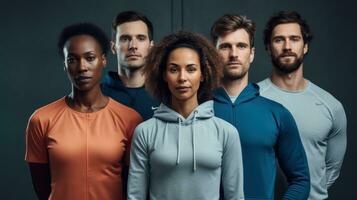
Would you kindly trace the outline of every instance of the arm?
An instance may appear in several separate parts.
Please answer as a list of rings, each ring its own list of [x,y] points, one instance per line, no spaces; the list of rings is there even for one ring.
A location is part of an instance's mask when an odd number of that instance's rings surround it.
[[[48,164],[36,163],[28,163],[31,175],[33,187],[39,200],[46,200],[49,198],[51,191],[51,186],[50,171],[49,166]]]
[[[243,183],[243,169],[242,154],[240,140],[238,132],[233,126],[228,133],[225,139],[225,146],[223,150],[222,163],[222,183],[221,183],[225,200],[244,200]]]
[[[284,108],[280,114],[278,118],[279,128],[279,135],[278,142],[276,148],[277,159],[278,159],[280,166],[286,177],[288,182],[288,187],[282,198],[284,200],[305,200],[308,198],[310,190],[310,181],[309,170],[306,155],[300,137],[295,121],[289,111]]]
[[[122,171],[121,175],[123,186],[124,199],[127,199],[128,179],[129,168],[130,160],[130,153],[133,135],[136,127],[142,122],[142,120],[141,116],[137,113],[136,112],[130,116],[132,116],[132,118],[128,124],[126,126],[126,130],[125,134],[127,141],[126,139],[126,144],[123,161],[122,164]]]
[[[48,156],[46,138],[46,129],[44,124],[41,120],[38,113],[34,113],[30,119],[26,131],[26,152],[25,159],[28,163],[31,175],[32,181],[33,186],[38,198],[41,200],[44,200],[49,198],[51,191],[51,183],[50,170],[48,162]]]
[[[132,142],[130,157],[130,164],[128,182],[128,200],[146,200],[147,196],[149,184],[149,162],[148,147],[147,142],[144,136],[144,132],[139,125],[135,130]]]
[[[327,149],[325,161],[326,161],[326,167],[327,187],[329,188],[335,181],[338,177],[343,161],[344,155],[346,150],[347,142],[347,121],[346,117],[345,112],[341,104],[338,104],[337,108],[333,114],[333,127],[327,141]]]

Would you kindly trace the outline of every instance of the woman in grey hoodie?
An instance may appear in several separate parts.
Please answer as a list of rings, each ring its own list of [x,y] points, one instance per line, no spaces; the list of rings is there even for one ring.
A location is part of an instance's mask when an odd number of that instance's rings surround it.
[[[180,199],[184,200],[195,199],[213,200],[218,199],[232,199],[237,200],[244,199],[243,188],[243,173],[241,147],[238,132],[232,125],[214,116],[213,112],[212,91],[216,86],[220,77],[221,61],[214,47],[204,37],[194,33],[186,32],[179,32],[165,37],[160,43],[153,48],[147,58],[145,69],[147,79],[146,84],[148,91],[163,102],[155,112],[153,118],[142,123],[136,128],[132,142],[130,166],[128,184],[128,199],[143,200],[148,197],[153,200],[163,200]]]

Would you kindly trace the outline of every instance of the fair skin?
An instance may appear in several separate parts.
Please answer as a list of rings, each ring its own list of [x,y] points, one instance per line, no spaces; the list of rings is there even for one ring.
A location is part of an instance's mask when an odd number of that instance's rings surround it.
[[[113,53],[117,56],[118,64],[118,73],[120,78],[123,82],[125,86],[130,87],[139,87],[144,86],[145,78],[142,72],[146,57],[148,54],[150,49],[153,45],[153,41],[150,41],[148,33],[148,29],[145,23],[141,21],[133,21],[124,23],[117,26],[116,31],[115,41],[111,41],[111,49]]]
[[[303,59],[303,57],[308,51],[308,44],[304,44],[303,38],[299,24],[295,23],[279,24],[273,29],[272,34],[269,53],[270,53],[272,57],[278,58],[277,60],[280,64],[280,66],[288,68],[290,66],[299,58]],[[304,89],[307,84],[307,80],[303,76],[303,63],[301,62],[297,69],[289,73],[284,72],[278,68],[274,66],[271,77],[271,80],[274,84],[283,89],[291,91],[299,91]]]
[[[234,31],[218,37],[216,47],[218,51],[222,57],[225,64],[223,71],[224,76],[222,82],[223,86],[227,93],[231,96],[238,96],[241,92],[248,84],[248,71],[251,63],[253,62],[255,49],[251,46],[250,41],[249,35],[247,31],[243,29],[238,29]]]
[[[172,51],[169,55],[164,76],[164,79],[167,83],[169,89],[171,93],[171,106],[176,112],[180,113],[183,117],[187,118],[192,111],[198,106],[198,101],[197,94],[201,81],[203,81],[203,77],[201,71],[200,60],[199,56],[195,50],[188,48],[177,48]]]
[[[66,98],[66,104],[73,109],[80,112],[95,112],[105,107],[110,99],[101,93],[100,82],[102,71],[106,64],[106,58],[99,44],[92,36],[86,35],[77,35],[68,39],[63,49],[65,70],[72,85],[72,91]],[[42,200],[46,200],[49,198],[51,191],[51,178],[49,165],[40,163],[29,163],[32,180],[38,199]]]

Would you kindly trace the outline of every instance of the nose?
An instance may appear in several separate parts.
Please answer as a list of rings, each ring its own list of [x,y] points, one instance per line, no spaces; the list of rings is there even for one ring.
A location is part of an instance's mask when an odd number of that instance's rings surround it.
[[[178,81],[181,82],[185,82],[187,80],[187,76],[185,70],[181,70],[179,73],[178,77]]]
[[[87,71],[88,71],[88,62],[84,59],[80,59],[79,65],[78,68],[80,72]]]
[[[137,41],[134,37],[130,42],[129,45],[129,49],[137,49]]]
[[[284,43],[284,49],[289,50],[291,50],[291,45],[290,40],[286,40]]]
[[[233,46],[230,50],[229,54],[230,58],[236,58],[234,59],[238,58],[238,49],[237,48]]]

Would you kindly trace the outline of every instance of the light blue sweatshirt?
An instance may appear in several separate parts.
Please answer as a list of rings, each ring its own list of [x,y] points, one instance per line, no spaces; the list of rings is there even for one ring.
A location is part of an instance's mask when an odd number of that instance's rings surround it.
[[[243,170],[240,140],[237,130],[231,125],[223,120],[218,118],[213,115],[213,101],[207,101],[196,108],[186,119],[176,112],[163,104],[154,112],[154,117],[140,124],[136,129],[132,141],[130,165],[128,184],[128,200],[145,200],[148,194],[151,200],[172,200],[176,199],[181,200],[195,200],[199,199],[208,200],[220,199],[220,188],[222,188],[221,199],[238,200],[244,199],[243,190]]]
[[[319,200],[328,198],[328,189],[335,181],[339,175],[347,145],[347,135],[346,131],[347,121],[344,109],[341,103],[330,94],[316,85],[309,81],[306,88],[300,91],[290,91],[284,90],[273,84],[269,77],[259,83],[261,95],[278,102],[285,106],[292,114],[296,121],[304,148],[305,148],[309,166],[311,181],[311,187],[309,200]]]

